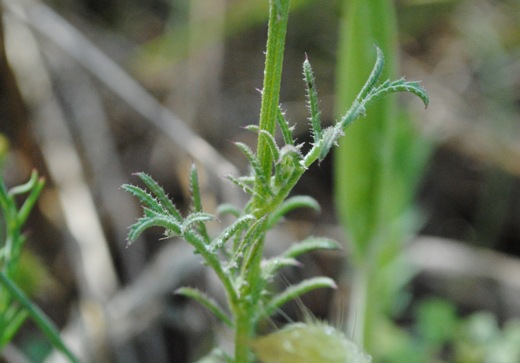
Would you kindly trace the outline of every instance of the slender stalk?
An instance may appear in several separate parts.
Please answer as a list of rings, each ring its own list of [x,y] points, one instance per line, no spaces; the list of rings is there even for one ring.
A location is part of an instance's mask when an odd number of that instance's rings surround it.
[[[270,0],[268,35],[266,50],[266,58],[265,65],[259,126],[260,130],[266,130],[269,134],[274,135],[276,126],[276,120],[278,112],[280,88],[285,44],[285,39],[288,20],[290,0]],[[259,132],[257,151],[264,177],[269,178],[271,174],[273,159],[266,141]],[[258,176],[255,185],[255,190],[259,196],[264,197],[267,193],[259,187]],[[257,206],[259,201],[256,197],[253,205]]]
[[[382,313],[375,307],[377,298],[369,295],[373,292],[377,265],[374,261],[376,250],[373,246],[381,232],[391,223],[395,209],[388,206],[389,198],[393,197],[392,178],[396,179],[393,161],[395,155],[396,113],[396,99],[393,95],[380,100],[372,106],[364,121],[351,126],[347,134],[339,142],[340,147],[335,154],[335,193],[339,216],[353,244],[353,288],[349,313],[348,334],[354,334],[356,342],[373,354],[374,314]],[[354,100],[370,71],[370,60],[374,58],[374,43],[383,50],[387,62],[381,79],[394,79],[396,72],[396,54],[397,34],[394,5],[392,0],[344,0],[344,21],[341,23],[337,80],[337,114],[340,115]]]

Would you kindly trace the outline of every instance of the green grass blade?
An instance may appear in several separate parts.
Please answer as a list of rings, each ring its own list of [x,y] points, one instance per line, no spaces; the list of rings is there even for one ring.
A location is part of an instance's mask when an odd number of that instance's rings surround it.
[[[75,356],[68,348],[63,341],[58,330],[52,321],[41,311],[39,307],[32,303],[20,289],[2,272],[0,272],[0,282],[25,309],[30,317],[36,324],[49,341],[53,344],[55,348],[62,352],[68,359],[71,363],[79,363],[79,360]]]

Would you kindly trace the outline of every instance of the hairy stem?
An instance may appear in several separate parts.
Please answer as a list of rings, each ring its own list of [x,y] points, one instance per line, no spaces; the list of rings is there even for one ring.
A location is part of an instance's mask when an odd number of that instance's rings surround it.
[[[290,0],[270,0],[268,35],[264,76],[259,126],[260,130],[264,130],[274,136],[276,125],[276,120],[278,112],[281,78],[283,61]],[[260,161],[262,171],[265,178],[269,178],[271,174],[273,159],[269,147],[265,138],[259,132],[257,154]],[[255,190],[261,198],[268,194],[261,188],[258,179],[255,183]],[[253,205],[257,206],[260,198],[255,198]]]

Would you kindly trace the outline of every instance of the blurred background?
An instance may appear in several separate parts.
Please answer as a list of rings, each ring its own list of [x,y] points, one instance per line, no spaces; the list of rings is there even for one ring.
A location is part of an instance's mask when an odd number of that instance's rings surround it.
[[[223,174],[245,172],[245,160],[231,142],[238,140],[254,145],[255,136],[242,128],[258,121],[266,35],[267,1],[249,0],[2,0],[0,34],[0,143],[3,155],[3,177],[9,187],[25,182],[36,168],[48,182],[26,228],[27,248],[38,284],[33,299],[54,320],[79,356],[91,362],[192,362],[208,351],[216,339],[226,340],[226,330],[212,333],[213,319],[201,306],[172,294],[179,285],[195,285],[222,298],[218,285],[182,241],[161,239],[160,231],[148,234],[127,248],[126,230],[141,213],[136,201],[120,189],[120,184],[138,182],[131,174],[141,170],[154,176],[181,208],[188,209],[188,172],[193,161],[200,167],[207,211],[222,202],[242,203],[245,196],[222,178]],[[498,326],[520,316],[520,2],[516,0],[401,0],[397,3],[400,34],[400,74],[421,81],[432,99],[426,111],[409,96],[402,99],[422,136],[435,146],[416,199],[423,217],[422,229],[406,253],[417,272],[409,288],[408,304],[398,319],[405,326],[411,322],[414,303],[432,295],[450,302],[460,318],[477,311],[490,311]],[[309,140],[301,66],[306,53],[313,64],[321,97],[323,123],[333,123],[335,66],[341,0],[292,0],[281,99],[300,141]],[[308,233],[343,239],[333,210],[331,158],[311,168],[295,192],[313,195],[322,204],[322,214],[296,213],[272,234],[272,251]],[[51,347],[29,321],[1,357],[5,362],[58,362],[61,358],[49,353]],[[286,272],[287,280],[320,274],[337,277],[347,251],[306,256],[305,268]],[[326,305],[331,293],[319,291],[304,298],[304,302],[317,317],[331,316],[338,307]],[[288,308],[288,315],[298,317],[298,306]]]

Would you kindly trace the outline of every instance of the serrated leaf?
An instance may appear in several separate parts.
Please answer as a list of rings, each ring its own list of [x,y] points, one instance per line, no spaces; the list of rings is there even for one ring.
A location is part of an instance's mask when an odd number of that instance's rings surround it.
[[[276,120],[279,127],[282,133],[283,139],[286,145],[294,145],[294,142],[292,134],[292,129],[289,125],[280,106],[279,105]]]
[[[340,137],[344,135],[342,128],[338,125],[326,128],[323,134],[319,156],[318,158],[319,162],[323,161],[330,151],[333,146],[337,146],[337,141]]]
[[[246,144],[239,142],[235,142],[235,145],[239,148],[249,161],[251,167],[252,167],[256,177],[260,183],[262,188],[271,195],[271,192],[267,181],[267,177],[264,173],[262,169],[259,161],[255,155],[250,148]]]
[[[384,96],[388,94],[400,92],[406,92],[411,93],[419,97],[427,108],[429,101],[429,97],[426,91],[421,87],[419,82],[415,81],[405,81],[403,77],[402,79],[395,81],[391,82],[387,81],[376,88],[367,96],[366,102],[368,103],[372,98],[376,98]]]
[[[335,250],[339,248],[339,247],[336,241],[327,238],[321,237],[310,237],[302,241],[294,244],[281,255],[281,256],[289,258],[294,258],[305,253],[317,250]]]
[[[246,184],[243,180],[242,181],[243,177],[238,178],[231,175],[227,175],[226,178],[234,184],[241,188],[244,192],[250,195],[256,195],[256,194],[253,188],[247,183]]]
[[[268,224],[268,228],[271,228],[278,223],[281,218],[291,211],[298,208],[309,208],[319,212],[320,208],[319,203],[313,198],[309,196],[294,196],[285,200],[270,216]]]
[[[171,215],[179,221],[181,221],[182,217],[180,213],[173,203],[169,198],[162,187],[150,176],[143,172],[135,174],[145,183],[145,185],[149,188],[153,195],[157,198],[159,202],[169,213]]]
[[[211,214],[202,212],[194,212],[187,216],[183,222],[181,226],[181,231],[183,234],[188,230],[195,224],[203,223],[209,221],[214,220],[215,216]]]
[[[215,315],[218,319],[231,328],[233,327],[233,323],[229,317],[215,300],[196,288],[182,287],[175,291],[175,295],[176,294],[188,297],[198,302],[205,307]]]
[[[200,189],[198,174],[195,164],[192,164],[190,175],[190,187],[191,191],[192,201],[193,208],[195,212],[201,212],[203,211],[201,194]],[[206,227],[204,223],[198,223],[198,230],[208,244],[210,242],[210,238]]]
[[[232,224],[223,230],[217,238],[213,240],[210,246],[210,251],[214,251],[221,248],[225,243],[227,241],[231,238],[238,232],[244,229],[246,225],[256,220],[256,218],[252,215],[248,214],[239,218]]]
[[[312,69],[311,65],[308,59],[304,59],[303,68],[304,79],[306,84],[307,94],[307,100],[310,113],[309,119],[311,123],[311,127],[314,143],[314,144],[318,143],[321,138],[322,134],[321,123],[321,113],[319,109],[319,103],[316,84],[314,75]]]
[[[164,210],[160,203],[150,194],[145,190],[137,186],[129,184],[123,184],[122,189],[128,192],[134,196],[140,201],[142,205],[148,208],[158,212],[163,212]]]
[[[306,279],[295,285],[290,286],[280,293],[274,296],[269,302],[266,307],[266,311],[267,317],[271,315],[283,305],[288,302],[306,293],[319,288],[337,288],[336,283],[331,278],[325,277],[313,277],[315,278]]]
[[[129,244],[137,239],[137,237],[147,229],[154,227],[160,227],[164,228],[169,232],[167,236],[172,236],[170,237],[181,235],[181,227],[178,221],[175,220],[169,216],[158,215],[154,217],[143,217],[139,219],[136,223],[131,226],[128,236]]]
[[[384,55],[381,49],[376,46],[376,50],[377,56],[376,61],[370,75],[357,97],[358,102],[359,101],[365,98],[372,90],[379,80],[383,72],[385,62]]]
[[[280,151],[273,136],[271,134],[264,130],[260,130],[260,137],[264,138],[267,144],[272,155],[273,160],[278,160],[280,156]]]

